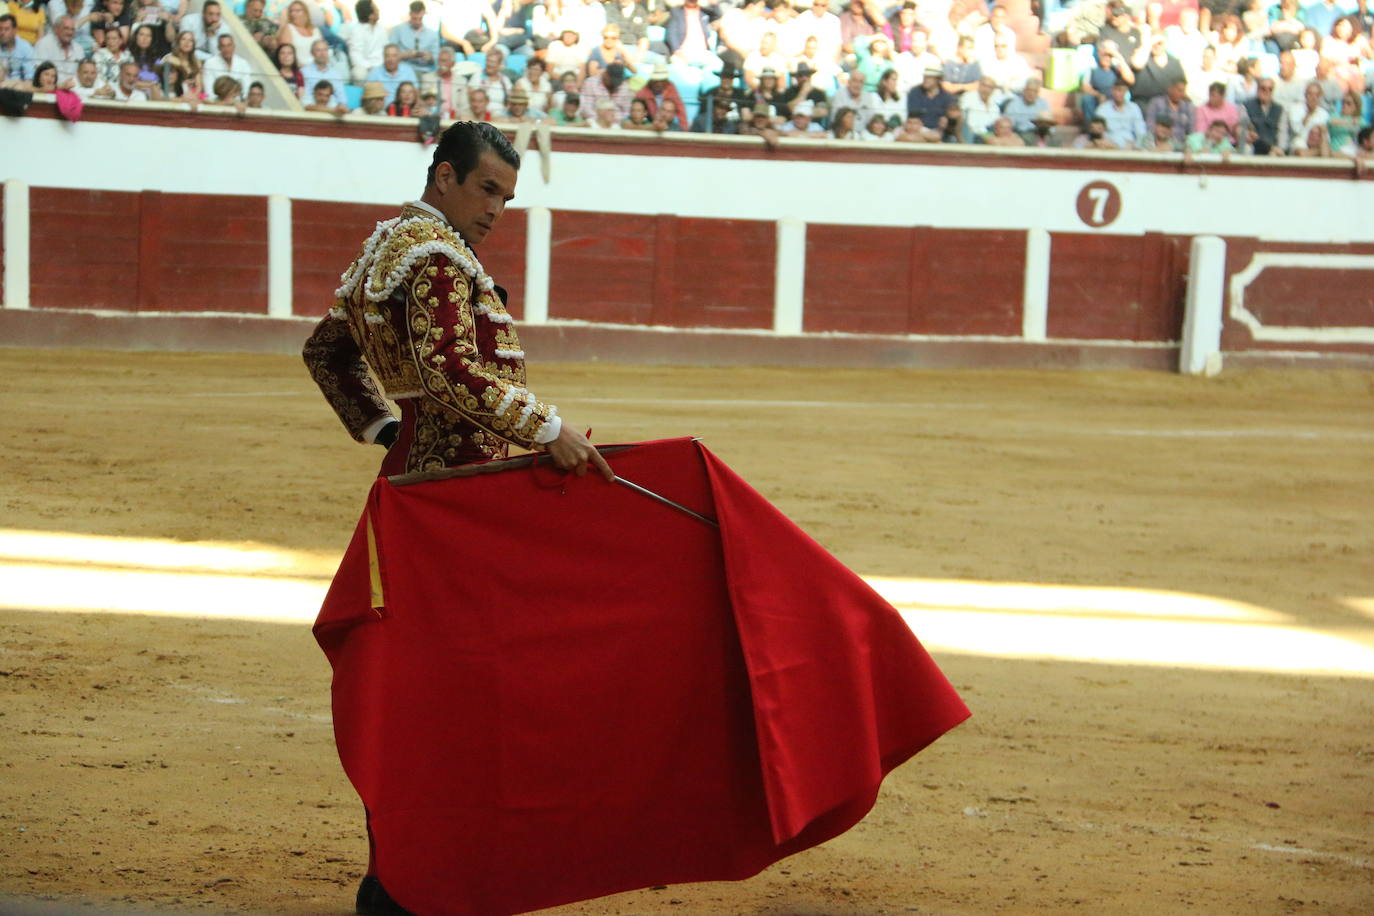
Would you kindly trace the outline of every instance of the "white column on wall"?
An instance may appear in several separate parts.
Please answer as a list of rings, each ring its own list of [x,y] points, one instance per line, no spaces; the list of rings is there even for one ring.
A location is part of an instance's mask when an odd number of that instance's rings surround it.
[[[1045,341],[1047,337],[1048,305],[1051,243],[1050,233],[1043,229],[1028,229],[1026,235],[1025,264],[1024,274],[1022,335],[1024,339],[1030,341]]]
[[[550,208],[542,207],[532,207],[527,210],[526,237],[526,262],[523,324],[545,324],[548,320],[552,220]]]
[[[267,198],[268,220],[268,313],[270,317],[284,318],[292,316],[293,282],[293,232],[291,199],[282,195],[272,195]]]
[[[1221,370],[1222,357],[1221,346],[1223,295],[1225,276],[1226,245],[1224,240],[1215,236],[1197,236],[1192,241],[1179,369],[1180,373],[1214,375]]]
[[[30,307],[30,209],[28,184],[14,179],[4,181],[4,215],[3,219],[4,265],[3,306],[7,308],[26,309]]]
[[[803,311],[805,276],[806,234],[806,222],[795,218],[784,218],[777,221],[776,229],[775,293],[774,302],[774,331],[779,334],[801,334],[803,329]]]

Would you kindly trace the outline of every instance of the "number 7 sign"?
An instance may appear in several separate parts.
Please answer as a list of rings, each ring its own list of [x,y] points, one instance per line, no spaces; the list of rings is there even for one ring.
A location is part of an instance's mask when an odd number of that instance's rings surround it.
[[[1080,219],[1086,224],[1095,228],[1105,227],[1115,221],[1119,215],[1121,207],[1121,196],[1119,190],[1111,183],[1104,181],[1094,181],[1084,186],[1077,196],[1076,207]]]

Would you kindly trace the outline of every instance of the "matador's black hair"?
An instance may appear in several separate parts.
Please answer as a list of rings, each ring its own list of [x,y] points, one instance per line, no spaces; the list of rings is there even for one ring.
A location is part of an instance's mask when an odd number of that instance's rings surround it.
[[[453,167],[457,180],[461,184],[476,166],[483,152],[489,149],[518,171],[520,164],[520,157],[504,134],[492,124],[483,122],[459,121],[451,125],[441,136],[435,150],[432,163],[427,172],[427,184],[433,184],[437,167],[441,162],[447,162]]]

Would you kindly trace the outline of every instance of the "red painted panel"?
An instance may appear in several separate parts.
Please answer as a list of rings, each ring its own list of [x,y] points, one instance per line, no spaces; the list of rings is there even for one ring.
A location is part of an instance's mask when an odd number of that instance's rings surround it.
[[[78,190],[34,187],[30,189],[30,254],[31,306],[38,308],[91,308],[129,310],[138,308],[140,194],[128,192]]]
[[[1162,235],[1125,236],[1067,233],[1056,233],[1052,235],[1049,293],[1048,335],[1052,339],[1106,339],[1144,341],[1178,340],[1181,330],[1184,258],[1181,242]]]
[[[773,321],[774,278],[776,258],[776,224],[769,221],[724,219],[668,218],[672,220],[671,269],[663,271],[668,279],[665,289],[656,296],[660,305],[666,298],[667,310],[661,318],[656,309],[654,322],[683,327],[741,328],[772,328]],[[658,230],[666,231],[661,218]]]
[[[525,278],[525,256],[528,215],[524,209],[507,209],[494,230],[483,243],[477,253],[483,267],[496,283],[507,290],[509,311],[518,319],[524,317]]]
[[[1024,266],[1025,233],[1016,231],[964,230],[809,225],[804,301],[806,330],[861,333],[1019,336]]]
[[[562,210],[553,212],[549,314],[554,318],[636,324],[648,323],[651,316],[655,283],[656,217]]]
[[[822,225],[807,226],[806,263],[803,296],[804,330],[894,334],[907,334],[909,314],[912,232],[907,228]]]
[[[1245,292],[1245,309],[1268,327],[1374,327],[1374,270],[1309,267],[1268,267],[1251,282]],[[1228,280],[1224,288],[1223,350],[1276,350],[1369,353],[1374,351],[1370,344],[1296,341],[1255,341],[1246,325],[1230,317],[1230,278],[1248,267],[1256,253],[1271,252],[1374,255],[1374,243],[1330,244],[1263,242],[1253,238],[1228,238],[1226,266]]]
[[[292,200],[292,261],[293,283],[292,314],[320,317],[332,306],[334,292],[338,287],[341,275],[359,252],[363,242],[375,228],[376,223],[399,215],[399,206],[339,203],[307,200]]]
[[[266,198],[258,196],[160,194],[158,202],[158,218],[152,230],[161,240],[157,261],[141,265],[144,271],[154,271],[158,309],[165,311],[195,311],[267,313],[268,264]]]

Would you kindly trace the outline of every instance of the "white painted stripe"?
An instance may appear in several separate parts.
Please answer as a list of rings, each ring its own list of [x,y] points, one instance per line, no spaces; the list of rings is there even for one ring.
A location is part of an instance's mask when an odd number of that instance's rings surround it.
[[[1022,334],[1027,341],[1044,342],[1047,338],[1048,306],[1051,257],[1051,236],[1045,229],[1035,228],[1027,230],[1023,284],[1023,301]]]
[[[1155,438],[1228,438],[1239,439],[1256,438],[1314,440],[1334,439],[1332,440],[1374,441],[1374,433],[1332,430],[1253,429],[1114,429],[1101,431],[1104,435]],[[1062,430],[1068,433],[1096,434],[1098,430]]]
[[[4,308],[30,309],[30,225],[31,221],[29,187],[25,182],[10,178],[3,182],[4,215],[3,226],[4,270],[3,288],[0,293]]]

